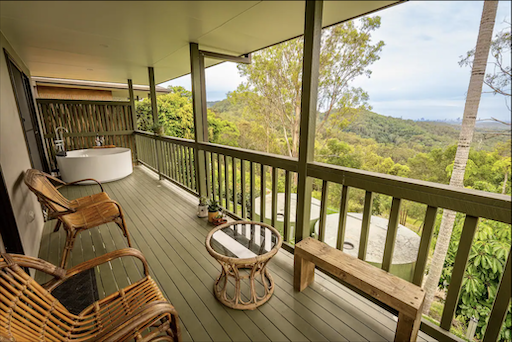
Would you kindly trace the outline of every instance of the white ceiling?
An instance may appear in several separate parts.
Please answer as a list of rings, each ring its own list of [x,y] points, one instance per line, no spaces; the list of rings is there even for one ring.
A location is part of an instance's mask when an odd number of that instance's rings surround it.
[[[156,83],[160,83],[189,73],[189,42],[199,43],[200,49],[239,55],[255,51],[302,34],[304,29],[304,1],[0,1],[0,30],[30,69],[32,76],[39,76],[112,82],[124,82],[131,77],[136,84],[148,84],[148,66],[154,66]],[[325,1],[324,6],[323,27],[398,3],[396,1]],[[217,64],[218,60],[206,59],[206,66]]]

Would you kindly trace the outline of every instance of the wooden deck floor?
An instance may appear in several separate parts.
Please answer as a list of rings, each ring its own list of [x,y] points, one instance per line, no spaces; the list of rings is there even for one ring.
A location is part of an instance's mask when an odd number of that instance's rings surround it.
[[[176,308],[180,316],[184,341],[368,341],[393,340],[396,320],[390,313],[354,293],[318,271],[315,283],[301,293],[293,292],[293,255],[282,250],[272,259],[268,266],[276,284],[276,290],[270,301],[253,311],[241,311],[229,309],[218,302],[213,295],[213,283],[220,272],[220,266],[207,252],[204,246],[205,237],[211,227],[205,220],[196,217],[197,199],[167,181],[159,181],[154,173],[139,165],[132,175],[120,181],[104,184],[105,191],[123,207],[134,246],[143,252],[149,263],[151,273],[168,299]],[[70,267],[93,257],[128,246],[117,225],[109,224],[80,233],[69,261]],[[99,292],[101,298],[140,279],[141,273],[138,264],[130,258],[115,260],[96,269]],[[58,265],[65,240],[63,229],[53,234],[54,220],[46,223],[41,244],[40,257]],[[63,194],[71,199],[98,192],[100,188],[91,185],[63,188]],[[432,340],[426,334],[420,333],[419,341]],[[37,274],[38,281],[45,281],[44,276]]]

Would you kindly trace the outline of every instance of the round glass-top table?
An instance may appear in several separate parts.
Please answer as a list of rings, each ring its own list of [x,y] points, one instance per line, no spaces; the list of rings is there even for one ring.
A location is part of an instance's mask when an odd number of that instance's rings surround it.
[[[267,263],[278,251],[282,244],[282,238],[279,232],[271,226],[261,222],[233,221],[216,227],[207,235],[205,244],[208,251],[220,264],[223,269],[214,284],[214,293],[218,300],[226,306],[236,309],[254,309],[268,301],[274,291],[274,282],[266,267]]]

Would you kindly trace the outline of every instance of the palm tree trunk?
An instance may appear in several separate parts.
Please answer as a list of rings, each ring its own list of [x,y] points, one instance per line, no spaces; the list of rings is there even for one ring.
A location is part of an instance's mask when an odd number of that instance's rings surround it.
[[[496,15],[498,5],[498,1],[492,1],[486,0],[484,4],[472,68],[471,76],[465,105],[461,131],[459,138],[450,185],[463,187],[464,175],[472,139],[481,96],[482,89]],[[437,288],[443,267],[452,233],[456,213],[449,210],[444,210],[436,245],[429,272],[424,287],[426,295],[423,313],[428,314]]]
[[[502,194],[505,194],[506,192],[506,188],[508,176],[508,171],[506,171],[505,174],[502,190]]]

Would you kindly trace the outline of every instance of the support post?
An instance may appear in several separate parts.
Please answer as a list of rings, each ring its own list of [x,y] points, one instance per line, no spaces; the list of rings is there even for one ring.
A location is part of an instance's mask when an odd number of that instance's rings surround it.
[[[206,170],[205,151],[199,149],[199,143],[208,142],[208,126],[207,119],[206,96],[204,57],[199,52],[199,48],[197,43],[190,43],[190,57],[191,73],[192,93],[193,105],[195,140],[194,155],[197,184],[197,189],[200,196],[206,197],[208,192],[206,182]]]
[[[158,106],[156,98],[156,89],[154,75],[154,67],[148,67],[150,94],[152,112],[153,120],[153,124],[159,122],[158,110]],[[162,178],[160,160],[159,154],[160,152],[160,144],[158,139],[156,139],[156,133],[155,136],[155,147],[156,149],[155,154],[157,161],[157,169],[160,181]]]
[[[152,111],[153,122],[154,124],[158,122],[159,117],[158,116],[158,108],[156,98],[156,88],[154,74],[154,68],[152,67],[148,67],[149,82],[150,92],[150,96]]]
[[[308,164],[314,160],[314,147],[316,123],[317,100],[318,90],[320,45],[322,22],[322,17],[323,1],[307,0],[305,8],[305,19],[302,84],[301,112],[300,129],[299,150],[298,173],[298,187],[297,222],[295,234],[295,244],[306,238],[310,235],[310,216],[312,184],[312,179],[307,176],[307,172]]]
[[[138,129],[137,120],[137,116],[136,112],[134,95],[132,79],[128,79],[129,100],[132,114],[133,128],[134,131]],[[133,151],[133,155],[135,163],[138,163],[137,148],[136,143],[134,137],[134,142],[133,147],[134,147]],[[135,137],[135,135],[132,136]]]

